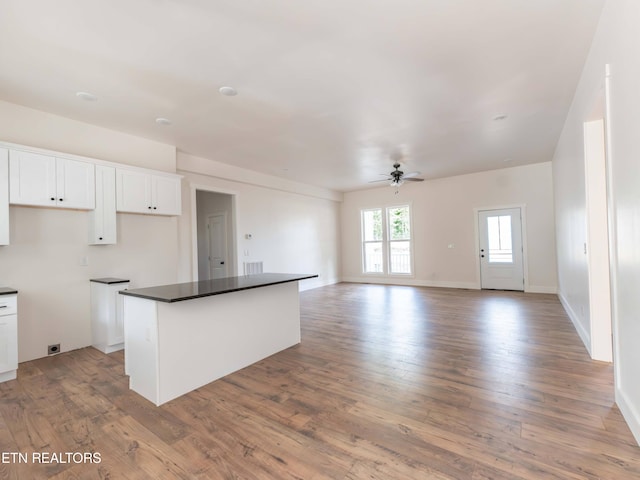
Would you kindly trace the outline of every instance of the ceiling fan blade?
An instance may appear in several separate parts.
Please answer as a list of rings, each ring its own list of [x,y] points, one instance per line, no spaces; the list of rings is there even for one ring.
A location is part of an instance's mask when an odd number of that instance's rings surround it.
[[[406,178],[404,179],[415,177],[421,174],[422,173],[417,171],[415,172],[411,172],[404,175],[403,178]]]
[[[403,180],[407,181],[420,182],[424,181],[424,179],[420,178],[411,177],[411,178],[404,177]]]
[[[385,178],[385,179],[369,181],[368,183],[384,182],[388,182],[394,179],[390,178]]]

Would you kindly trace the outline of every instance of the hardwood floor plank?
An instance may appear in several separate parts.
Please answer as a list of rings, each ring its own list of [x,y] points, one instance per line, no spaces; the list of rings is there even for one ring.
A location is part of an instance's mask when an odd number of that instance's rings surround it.
[[[158,407],[129,390],[121,351],[106,356],[92,347],[20,364],[17,379],[0,384],[0,447],[3,452],[87,452],[100,455],[101,463],[0,463],[0,478],[21,479],[306,479],[560,480],[640,479],[640,450],[615,404],[612,366],[591,360],[556,296],[550,295],[357,284],[339,284],[301,292],[302,343]]]

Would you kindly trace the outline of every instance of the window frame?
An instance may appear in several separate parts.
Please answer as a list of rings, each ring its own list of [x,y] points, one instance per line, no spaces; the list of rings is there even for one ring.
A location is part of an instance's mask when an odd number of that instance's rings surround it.
[[[368,276],[376,276],[413,278],[415,274],[414,259],[414,239],[413,216],[413,207],[412,202],[404,202],[377,206],[360,208],[361,240],[361,273]],[[390,210],[403,207],[408,208],[409,235],[408,239],[395,240],[391,240],[390,224],[389,220]],[[398,242],[409,242],[409,273],[397,272],[391,272],[391,245]],[[370,212],[372,211],[381,211],[382,223],[382,240],[365,240],[365,212]],[[373,243],[382,243],[382,271],[366,271],[367,264],[366,245]]]

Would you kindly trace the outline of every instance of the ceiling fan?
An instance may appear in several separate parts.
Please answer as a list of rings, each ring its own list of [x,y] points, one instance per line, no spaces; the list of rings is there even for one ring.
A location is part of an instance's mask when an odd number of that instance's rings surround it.
[[[400,168],[401,164],[396,161],[393,166],[394,170],[388,174],[381,174],[387,176],[387,178],[382,180],[376,180],[369,183],[381,182],[384,181],[389,182],[389,185],[396,188],[396,195],[398,192],[398,188],[406,181],[417,182],[421,182],[425,180],[423,178],[415,178],[422,173],[418,172],[413,172],[405,174]]]

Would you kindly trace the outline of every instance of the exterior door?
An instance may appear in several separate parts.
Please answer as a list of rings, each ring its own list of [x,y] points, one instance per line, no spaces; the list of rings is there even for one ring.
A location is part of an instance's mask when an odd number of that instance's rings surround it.
[[[479,211],[478,226],[479,225],[481,289],[515,290],[524,291],[524,280],[521,213],[520,207],[508,209]]]
[[[226,214],[215,214],[207,216],[207,233],[208,237],[207,242],[208,243],[210,278],[213,279],[227,277],[227,247]]]

